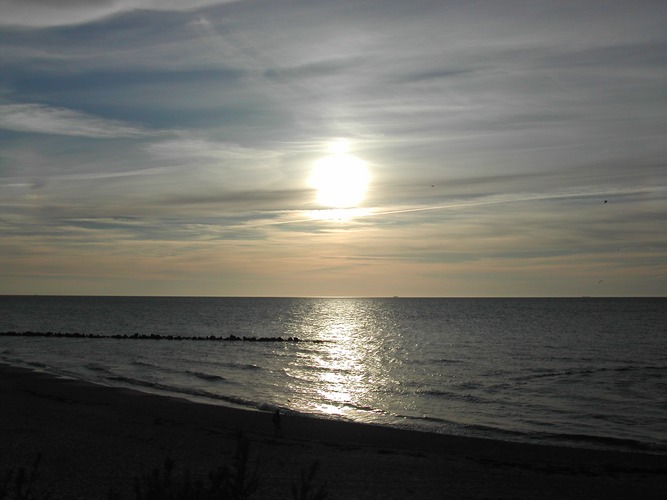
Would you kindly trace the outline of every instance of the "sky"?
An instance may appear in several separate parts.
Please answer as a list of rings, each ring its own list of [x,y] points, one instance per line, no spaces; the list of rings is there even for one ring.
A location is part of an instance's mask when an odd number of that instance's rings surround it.
[[[0,294],[260,296],[440,296],[444,297],[667,296],[667,1],[521,1],[287,0],[0,0]]]

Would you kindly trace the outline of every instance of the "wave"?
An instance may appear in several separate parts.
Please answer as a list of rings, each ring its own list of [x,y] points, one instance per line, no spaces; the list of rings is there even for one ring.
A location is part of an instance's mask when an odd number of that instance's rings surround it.
[[[353,410],[359,412],[367,413],[372,413],[378,415],[389,415],[389,412],[373,406],[367,405],[369,404],[356,403],[352,401],[342,401],[334,399],[325,399],[324,402],[328,405],[338,408],[344,408]]]
[[[160,365],[139,360],[132,360],[131,363],[133,365],[150,368],[154,370],[169,373],[179,374],[182,373],[182,370],[163,365]]]
[[[386,415],[389,413],[386,411],[372,406],[359,404],[349,402],[344,404],[344,406],[355,410],[360,411],[367,413],[372,413],[382,415]]]
[[[262,410],[260,411],[274,412],[276,409],[285,410],[285,408],[275,404],[267,402],[262,402],[257,404],[257,409]]]
[[[627,438],[620,438],[582,433],[536,432],[516,430],[503,428],[480,424],[462,424],[458,422],[454,422],[441,418],[424,416],[418,417],[408,415],[407,419],[448,424],[460,429],[464,434],[493,439],[523,442],[527,441],[542,444],[547,444],[561,446],[569,446],[577,448],[598,449],[632,450],[652,453],[667,454],[667,441],[657,443]]]
[[[626,438],[618,438],[588,434],[562,433],[537,433],[533,434],[528,434],[528,436],[538,440],[545,440],[549,442],[562,443],[571,443],[574,445],[584,446],[589,445],[593,447],[613,448],[620,449],[632,449],[640,451],[663,453],[667,453],[667,442],[661,443],[650,443],[638,440]]]
[[[213,401],[220,401],[242,407],[254,409],[259,409],[261,403],[256,401],[234,396],[222,395],[199,389],[173,386],[160,383],[161,382],[152,382],[131,377],[121,376],[113,376],[106,379],[116,383],[166,392],[172,395],[180,395],[186,397],[198,397]]]
[[[87,363],[83,365],[83,368],[95,372],[111,374],[113,372],[110,368],[100,364],[96,363]]]
[[[23,364],[24,362],[25,361],[20,358],[15,357],[13,352],[5,351],[7,352],[0,353],[0,361],[7,363],[11,365],[18,364]]]
[[[441,424],[455,424],[455,422],[449,421],[443,418],[436,417],[424,415],[419,416],[411,415],[395,415],[398,417],[403,419],[416,421],[431,422]]]
[[[143,380],[125,376],[119,375],[115,375],[107,377],[106,376],[106,380],[122,383],[128,384],[133,386],[144,387],[173,391],[173,388],[154,382],[150,382]]]
[[[42,369],[48,369],[49,365],[46,364],[41,362],[27,361],[22,361],[22,363],[24,363],[29,366]]]
[[[228,379],[220,375],[213,374],[198,370],[187,369],[185,370],[170,367],[135,359],[131,361],[131,364],[142,367],[146,367],[159,372],[163,372],[175,374],[181,374],[185,373],[192,376],[203,380],[212,381],[227,381]],[[264,368],[251,363],[205,363],[213,368],[221,366],[238,370],[253,370],[260,371]]]
[[[173,368],[168,366],[160,365],[139,360],[133,360],[130,364],[142,367],[146,367],[156,371],[180,375],[185,373],[194,377],[206,380],[226,380],[225,377],[196,370]],[[259,367],[255,367],[255,365],[245,365],[229,363],[225,363],[223,366],[233,367],[239,369],[262,369]],[[208,364],[214,368],[221,365],[217,363],[198,363],[201,364]],[[179,364],[183,361],[180,359]]]
[[[257,371],[265,370],[261,366],[251,363],[226,362],[227,363],[220,363],[220,367],[221,366],[234,369],[246,370]]]
[[[355,375],[355,370],[348,368],[340,368],[329,366],[320,366],[313,364],[302,363],[298,364],[293,364],[289,370],[303,373],[314,374],[334,374],[346,376]]]
[[[227,379],[226,378],[218,375],[210,374],[203,372],[194,371],[190,370],[186,370],[186,374],[187,373],[197,378],[198,378],[209,381],[224,381]]]
[[[581,368],[579,369],[552,370],[541,373],[528,374],[514,377],[514,381],[524,381],[535,380],[545,378],[567,377],[574,376],[588,376],[600,373],[620,373],[643,372],[663,372],[667,370],[667,366],[663,366],[651,365],[643,366],[629,365],[631,366],[609,367]]]
[[[477,404],[484,404],[491,403],[491,401],[466,393],[459,393],[448,391],[428,389],[421,389],[414,392],[421,396],[430,396],[445,399],[449,401],[458,401]]]
[[[131,364],[139,366],[145,366],[153,368],[160,368],[159,366],[153,363],[146,362],[141,360],[136,360],[136,359],[131,361]]]
[[[438,364],[458,364],[462,362],[462,360],[456,359],[441,358],[441,359],[434,360],[432,361]]]

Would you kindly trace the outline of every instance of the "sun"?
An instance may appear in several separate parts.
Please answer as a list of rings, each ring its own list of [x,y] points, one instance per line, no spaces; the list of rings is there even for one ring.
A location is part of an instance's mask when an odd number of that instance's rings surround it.
[[[369,181],[369,175],[365,162],[358,158],[347,153],[347,144],[337,140],[329,147],[330,155],[322,158],[315,163],[309,182],[311,186],[317,190],[317,203],[323,206],[335,208],[348,208],[357,206],[364,200]]]
[[[364,198],[368,183],[368,174],[364,162],[357,158],[346,154],[335,154],[323,158],[316,162],[310,181],[311,186],[317,190],[317,202],[321,205],[329,207],[342,208],[356,207]]]

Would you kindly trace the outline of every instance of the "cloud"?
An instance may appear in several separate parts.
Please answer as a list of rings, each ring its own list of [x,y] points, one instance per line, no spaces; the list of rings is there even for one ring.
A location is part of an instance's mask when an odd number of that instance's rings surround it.
[[[238,0],[46,0],[0,0],[0,25],[11,25],[31,27],[43,27],[73,25],[92,21],[123,12],[146,9],[151,10],[184,11],[217,4],[234,2]]]
[[[108,120],[73,110],[31,103],[29,104],[10,104],[0,105],[0,128],[21,132],[87,137],[106,138],[139,137],[149,134],[140,128],[120,121]]]
[[[278,155],[274,151],[251,149],[234,143],[224,142],[217,142],[199,138],[179,138],[150,144],[147,148],[149,152],[160,158],[187,158],[200,157],[218,160],[269,160],[273,159]]]

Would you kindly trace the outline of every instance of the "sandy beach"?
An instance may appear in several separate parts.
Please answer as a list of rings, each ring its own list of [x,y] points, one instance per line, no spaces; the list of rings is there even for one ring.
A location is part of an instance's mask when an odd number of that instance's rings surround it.
[[[667,499],[667,456],[532,445],[406,431],[321,419],[282,415],[282,437],[275,437],[270,413],[238,410],[59,378],[19,368],[0,364],[0,471],[29,465],[41,454],[39,485],[54,492],[54,498],[107,499],[111,488],[123,498],[133,498],[133,478],[161,465],[166,457],[198,474],[231,462],[240,429],[250,442],[250,467],[258,473],[259,487],[252,499],[291,499],[290,485],[298,481],[299,471],[318,459],[320,483],[326,481],[330,499],[577,499]]]

